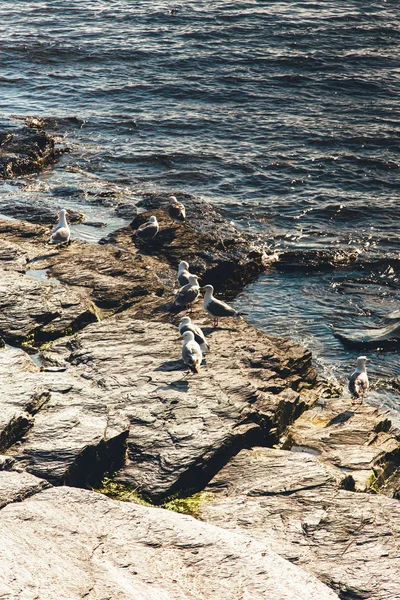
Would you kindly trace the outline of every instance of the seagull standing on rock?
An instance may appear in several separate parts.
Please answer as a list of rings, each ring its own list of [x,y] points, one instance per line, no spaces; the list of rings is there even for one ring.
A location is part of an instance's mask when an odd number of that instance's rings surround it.
[[[207,343],[203,332],[200,327],[191,322],[191,318],[186,316],[187,317],[183,317],[179,325],[179,331],[182,337],[186,331],[190,331],[193,333],[195,341],[198,343],[203,354],[207,353],[210,350]]]
[[[204,307],[207,312],[212,316],[213,320],[213,326],[217,328],[219,318],[226,317],[240,317],[247,313],[239,312],[237,311],[224,302],[217,299],[213,296],[214,289],[212,285],[207,285],[203,288],[205,292],[204,297]]]
[[[202,360],[202,353],[201,349],[199,345],[195,340],[194,335],[192,331],[185,331],[182,336],[184,341],[182,349],[182,358],[184,362],[193,373],[199,373]]]
[[[159,225],[155,216],[150,216],[149,221],[143,224],[136,230],[135,235],[140,239],[144,241],[149,241],[155,238],[159,231]]]
[[[70,229],[66,218],[67,214],[67,209],[61,209],[58,214],[59,218],[59,222],[53,229],[50,235],[48,243],[51,244],[69,244],[70,240]]]
[[[178,268],[178,283],[181,287],[188,284],[189,282],[189,278],[191,274],[189,271],[189,264],[185,261],[181,261]]]
[[[181,223],[185,222],[186,214],[185,207],[183,203],[179,202],[175,196],[169,196],[169,202],[168,213],[171,220],[176,222]]]
[[[197,276],[193,275],[190,275],[188,284],[184,286],[178,291],[174,301],[173,308],[183,308],[189,306],[197,300],[200,294],[200,289]]]
[[[361,356],[357,358],[357,367],[350,377],[349,384],[348,383],[349,390],[353,398],[361,398],[362,403],[364,395],[366,393],[369,387],[369,382],[366,369],[366,361],[368,360],[366,356]]]

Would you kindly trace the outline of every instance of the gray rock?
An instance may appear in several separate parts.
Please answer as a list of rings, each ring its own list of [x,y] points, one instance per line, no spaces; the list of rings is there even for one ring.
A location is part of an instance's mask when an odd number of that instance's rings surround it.
[[[364,491],[370,487],[371,481],[382,483],[386,476],[391,474],[398,464],[399,436],[399,429],[393,426],[391,419],[377,409],[367,404],[352,403],[350,398],[336,398],[317,402],[311,409],[304,412],[286,432],[280,443],[283,448],[309,452],[319,455],[325,461],[345,472],[351,484],[359,491]]]
[[[215,476],[206,489],[209,499],[200,505],[200,518],[217,525],[237,531],[246,531],[291,561],[314,574],[338,593],[343,600],[380,600],[399,598],[400,562],[400,549],[398,542],[400,531],[400,504],[396,501],[382,496],[359,493],[339,489],[338,484],[346,473],[321,462],[317,456],[256,447],[252,450],[243,450],[236,456]]]
[[[41,371],[22,350],[8,348],[0,352],[0,379],[2,383],[2,396],[0,402],[0,450],[7,450],[7,456],[14,461],[13,468],[23,469],[57,484],[64,483],[72,485],[98,484],[106,471],[116,469],[123,463],[125,452],[125,442],[128,429],[127,420],[116,411],[110,414],[107,394],[87,383],[85,379],[74,378],[65,372]]]
[[[24,472],[18,472],[0,471],[0,510],[9,503],[20,502],[29,497],[40,492],[45,489],[50,487],[50,484],[46,481]]]
[[[30,336],[34,336],[34,340],[43,342],[63,335],[66,330],[72,330],[86,323],[93,322],[96,318],[86,302],[74,291],[58,284],[53,281],[41,281],[23,276],[21,273],[9,271],[5,272],[0,272],[0,335],[10,344],[21,344]]]
[[[118,480],[157,501],[178,492],[200,489],[227,459],[241,448],[268,440],[276,440],[279,432],[283,429],[315,399],[315,393],[307,390],[295,392],[290,385],[297,386],[302,375],[312,369],[310,355],[303,349],[293,346],[290,352],[244,322],[240,323],[240,330],[217,330],[208,337],[212,350],[199,376],[185,379],[177,328],[163,323],[141,321],[126,314],[90,326],[71,340],[61,340],[43,355],[49,364],[61,366],[69,365],[68,374],[81,381],[90,381],[92,388],[106,395],[111,416],[116,411],[126,416],[130,423],[128,442],[128,461],[118,475]]]
[[[230,600],[238,598],[257,600],[334,600],[337,596],[312,576],[278,556],[265,543],[256,541],[250,537],[221,529],[169,511],[114,501],[93,492],[68,488],[53,488],[44,491],[21,503],[9,505],[0,512],[0,525],[2,536],[0,551],[0,597],[15,600],[19,598],[49,600],[59,599],[78,600],[85,598],[100,600],[107,598],[126,600],[194,600]]]
[[[397,348],[400,344],[400,317],[397,313],[397,318],[388,318],[386,323],[381,324],[374,327],[340,330],[335,330],[334,335],[345,345],[360,348]]]

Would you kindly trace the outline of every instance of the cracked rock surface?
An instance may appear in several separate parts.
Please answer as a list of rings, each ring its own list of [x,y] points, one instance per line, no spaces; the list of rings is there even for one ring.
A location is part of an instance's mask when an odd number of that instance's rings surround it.
[[[263,543],[246,536],[224,530],[169,511],[114,501],[89,491],[60,487],[46,490],[18,504],[11,504],[0,511],[0,526],[2,534],[2,543],[0,547],[0,597],[9,599],[40,600],[120,599],[163,600],[230,600],[237,598],[288,600],[334,600],[337,596],[314,577],[283,559]]]
[[[268,544],[281,555],[312,573],[335,590],[343,600],[381,600],[400,597],[400,548],[398,543],[400,532],[400,506],[399,501],[377,495],[350,492],[339,488],[345,473],[304,452],[291,452],[266,448],[255,448],[251,450],[243,450],[236,456],[215,476],[206,489],[210,499],[200,506],[200,518],[230,530],[247,532],[261,541]]]

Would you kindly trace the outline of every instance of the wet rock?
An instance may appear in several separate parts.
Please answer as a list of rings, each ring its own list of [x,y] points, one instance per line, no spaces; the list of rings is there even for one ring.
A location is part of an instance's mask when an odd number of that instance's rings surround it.
[[[350,492],[337,487],[344,473],[331,467],[315,456],[263,448],[250,450],[243,450],[236,456],[215,476],[206,489],[209,499],[200,505],[200,518],[216,525],[237,531],[245,531],[273,548],[290,561],[314,574],[337,593],[342,600],[382,600],[399,596],[400,550],[398,543],[400,532],[400,504],[396,501],[382,496]]]
[[[151,210],[142,213],[133,220],[129,227],[118,230],[106,238],[105,242],[115,244],[126,249],[136,243],[142,253],[160,257],[176,269],[181,259],[189,262],[191,271],[201,276],[201,284],[213,284],[217,290],[223,288],[230,291],[239,289],[255,278],[265,269],[263,251],[248,237],[240,232],[217,212],[211,205],[191,198],[185,198],[187,221],[183,226],[172,223],[167,213],[167,200],[163,199],[153,199]],[[145,243],[134,238],[133,233],[140,225],[148,220],[151,215],[156,215],[160,225],[160,233],[150,242]]]
[[[278,258],[274,265],[278,270],[292,271],[309,271],[330,270],[351,265],[356,263],[359,255],[357,251],[329,250],[306,250],[302,251],[294,250],[287,250],[278,254]]]
[[[60,205],[57,207],[44,205],[42,200],[32,201],[28,204],[22,202],[18,203],[15,199],[9,200],[7,197],[3,198],[0,197],[0,213],[17,219],[21,219],[33,223],[50,226],[47,232],[49,234],[53,225],[58,222],[58,211],[64,206]],[[85,219],[84,214],[76,210],[68,209],[68,221],[71,223],[80,223]]]
[[[134,204],[124,203],[126,204],[121,204],[114,209],[113,212],[116,216],[120,218],[133,220],[137,215],[137,208]]]
[[[53,488],[44,491],[20,503],[7,506],[0,513],[0,526],[2,531],[0,593],[9,598],[21,598],[29,591],[30,596],[43,600],[93,598],[135,598],[167,600],[189,600],[194,598],[226,600],[249,597],[253,600],[272,598],[276,600],[332,600],[338,597],[314,577],[278,556],[265,544],[246,535],[224,530],[169,511],[114,501],[90,491],[65,488]]]
[[[379,348],[392,349],[398,347],[400,343],[400,318],[399,311],[395,311],[395,313],[388,316],[380,326],[378,325],[372,328],[361,327],[357,329],[338,330],[334,330],[334,335],[346,346],[361,348]]]
[[[309,452],[317,454],[326,462],[342,470],[354,483],[355,488],[361,491],[368,489],[372,483],[381,482],[400,465],[398,431],[392,424],[390,418],[373,407],[366,404],[352,403],[352,399],[339,398],[318,401],[311,409],[304,412],[286,432],[286,438],[281,439],[282,448]]]
[[[40,171],[47,166],[55,162],[59,155],[53,139],[43,131],[26,127],[21,128],[9,127],[0,130],[0,179],[7,179]]]
[[[127,420],[115,409],[111,414],[108,394],[91,386],[84,378],[78,379],[63,371],[42,371],[22,350],[9,348],[0,352],[0,379],[2,383],[1,417],[0,422],[0,451],[7,451],[8,458],[13,461],[13,468],[23,469],[56,484],[82,485],[99,483],[105,472],[119,468],[123,462],[126,449],[125,441],[128,429]]]
[[[311,357],[304,349],[293,347],[289,351],[242,321],[236,330],[216,330],[208,337],[212,350],[199,376],[185,379],[177,330],[173,325],[138,320],[127,314],[88,327],[72,339],[59,341],[42,355],[48,364],[62,366],[69,365],[68,374],[91,382],[92,387],[106,394],[111,416],[115,411],[129,419],[129,429],[127,462],[118,475],[118,480],[157,502],[175,493],[199,490],[228,458],[242,447],[277,439],[277,435],[308,406],[315,401],[315,391],[295,391],[303,374],[312,374]]]
[[[87,303],[75,292],[52,281],[41,281],[27,277],[20,273],[11,271],[0,272],[0,335],[10,344],[20,344],[27,341],[33,344],[50,340],[63,335],[68,331],[72,332],[83,325],[94,321],[96,318]]]
[[[4,471],[0,471],[0,509],[11,503],[17,502],[21,502],[27,498],[42,491],[43,490],[50,487],[50,484],[46,481],[42,480],[27,473],[23,473]]]

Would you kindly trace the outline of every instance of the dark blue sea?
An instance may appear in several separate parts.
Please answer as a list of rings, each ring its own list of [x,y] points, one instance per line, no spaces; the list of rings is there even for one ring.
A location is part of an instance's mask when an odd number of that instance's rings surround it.
[[[362,256],[358,269],[316,273],[270,271],[245,289],[234,304],[249,311],[249,319],[267,332],[296,339],[311,348],[320,372],[344,384],[359,351],[346,348],[332,333],[336,328],[372,328],[399,306],[399,269],[390,263],[400,256],[399,215],[399,80],[400,7],[397,0],[256,1],[190,0],[183,2],[136,0],[0,1],[0,120],[21,123],[28,115],[44,118],[60,143],[71,148],[54,167],[40,175],[5,183],[0,189],[0,205],[11,202],[81,209],[89,220],[107,224],[102,230],[83,224],[74,226],[74,236],[93,242],[127,222],[128,216],[117,209],[121,200],[135,206],[148,192],[187,192],[213,204],[269,251],[326,249],[355,250]],[[369,401],[400,408],[400,399],[391,382],[400,375],[399,354],[394,350],[370,350],[372,390]]]

